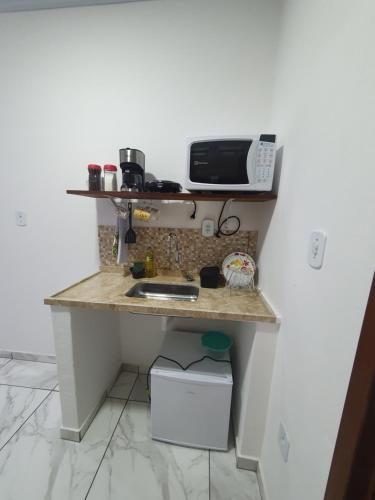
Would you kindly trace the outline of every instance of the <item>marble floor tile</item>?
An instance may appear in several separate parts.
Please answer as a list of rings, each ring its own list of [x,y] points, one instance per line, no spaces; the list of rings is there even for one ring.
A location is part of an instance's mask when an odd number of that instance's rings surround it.
[[[5,366],[6,364],[10,362],[10,358],[0,357],[0,368]]]
[[[45,401],[7,444],[0,453],[0,484],[1,500],[84,500],[93,478],[123,409],[125,402],[120,400],[112,399],[107,399],[99,411],[81,442],[77,443],[62,440],[59,435],[60,421],[60,409],[59,394],[52,391]]]
[[[261,500],[256,473],[254,472],[236,468],[236,458],[233,446],[228,452],[210,451],[210,500]]]
[[[129,401],[126,407],[88,495],[88,500],[209,500],[209,473],[208,452],[204,450],[199,450],[161,443],[152,440],[150,434],[150,406],[143,403]]]
[[[0,384],[20,386],[33,388],[46,389],[52,389],[58,383],[57,376],[57,369],[56,364],[40,362],[17,360],[12,360],[0,369]]]
[[[128,399],[131,391],[133,387],[134,383],[137,378],[137,374],[128,372],[121,372],[109,394],[110,397],[122,398],[123,399]]]
[[[149,399],[147,393],[147,375],[143,374],[139,374],[137,379],[135,383],[129,399],[133,401],[148,402],[149,402]]]
[[[4,445],[27,419],[33,412],[48,394],[48,391],[18,387],[3,385],[5,386],[0,386],[0,450]]]

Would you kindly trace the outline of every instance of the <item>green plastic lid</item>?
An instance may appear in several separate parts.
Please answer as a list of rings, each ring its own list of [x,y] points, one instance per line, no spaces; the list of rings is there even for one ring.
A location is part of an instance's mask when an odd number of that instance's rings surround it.
[[[202,345],[212,351],[219,352],[224,352],[231,348],[233,342],[231,338],[227,335],[222,332],[216,331],[209,331],[202,335],[201,341]]]

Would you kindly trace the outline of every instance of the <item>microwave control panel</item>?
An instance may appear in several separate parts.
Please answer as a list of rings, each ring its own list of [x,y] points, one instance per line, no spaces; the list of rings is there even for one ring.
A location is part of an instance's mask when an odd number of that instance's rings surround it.
[[[275,156],[276,150],[274,142],[259,141],[257,149],[255,156],[255,165],[254,180],[256,184],[262,184],[267,186],[272,183],[274,170]]]

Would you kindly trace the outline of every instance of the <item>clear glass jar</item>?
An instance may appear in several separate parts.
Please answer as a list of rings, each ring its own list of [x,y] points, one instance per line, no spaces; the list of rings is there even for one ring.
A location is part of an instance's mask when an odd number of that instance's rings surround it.
[[[106,164],[108,165],[104,165],[104,191],[116,191],[118,190],[117,179],[117,167],[114,165]]]

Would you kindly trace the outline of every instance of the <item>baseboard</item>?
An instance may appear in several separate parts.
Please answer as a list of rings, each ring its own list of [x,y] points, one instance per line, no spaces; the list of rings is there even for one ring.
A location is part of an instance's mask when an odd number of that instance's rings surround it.
[[[133,371],[131,370],[125,370],[124,368],[124,364],[121,364],[119,369],[117,370],[116,374],[112,378],[110,383],[107,388],[105,392],[106,397],[110,397],[109,395],[118,378],[123,371]],[[138,371],[134,372],[138,374]]]
[[[37,362],[52,363],[56,363],[56,356],[54,355],[41,354],[35,353],[31,353],[15,351],[0,350],[0,357],[13,359],[18,360],[33,361]]]
[[[259,460],[253,457],[249,457],[239,456],[238,457],[236,453],[236,462],[237,468],[248,470],[256,473],[260,494],[262,500],[267,500],[268,496],[267,497],[266,489],[263,477],[262,468],[261,464]]]
[[[6,358],[11,359],[12,357],[12,353],[9,351],[4,350],[0,350],[0,358]]]
[[[236,461],[237,468],[242,469],[248,470],[250,471],[257,472],[258,468],[258,463],[259,463],[258,459],[257,459],[253,457],[249,457],[239,456],[237,454]]]
[[[93,420],[101,407],[105,400],[107,395],[107,391],[105,391],[97,404],[94,408],[90,413],[80,428],[76,429],[63,427],[63,425],[60,429],[60,437],[65,440],[80,442],[84,436]]]
[[[76,429],[72,428],[60,427],[60,437],[65,440],[80,442],[84,436],[93,420],[107,397],[118,377],[123,370],[123,364],[120,367],[112,378],[107,388],[99,399],[97,404],[90,413],[80,428]]]
[[[258,484],[260,492],[261,499],[263,500],[267,500],[268,498],[267,492],[264,480],[261,463],[260,462],[258,463],[257,476]]]
[[[34,353],[16,352],[12,352],[12,357],[13,359],[22,360],[35,361],[39,362],[52,363],[56,363],[56,356],[54,355],[38,354]]]
[[[122,371],[126,371],[128,372],[135,373],[139,374],[139,366],[134,364],[127,363],[123,363],[122,366]]]
[[[259,462],[258,458],[252,456],[240,455],[238,452],[239,447],[238,446],[238,442],[237,436],[235,430],[235,421],[232,415],[233,436],[236,458],[236,464],[237,468],[257,472]]]
[[[75,442],[79,442],[81,441],[80,430],[62,427],[60,429],[60,435],[61,439]]]

